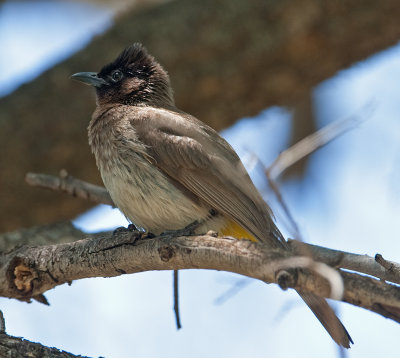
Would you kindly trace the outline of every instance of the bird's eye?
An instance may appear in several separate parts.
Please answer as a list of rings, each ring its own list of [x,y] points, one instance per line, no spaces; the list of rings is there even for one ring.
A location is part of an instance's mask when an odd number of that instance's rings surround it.
[[[140,79],[142,79],[146,77],[146,73],[142,70],[136,70],[135,72],[135,76]]]
[[[119,81],[123,78],[123,74],[120,70],[116,70],[111,73],[111,80],[115,83]]]

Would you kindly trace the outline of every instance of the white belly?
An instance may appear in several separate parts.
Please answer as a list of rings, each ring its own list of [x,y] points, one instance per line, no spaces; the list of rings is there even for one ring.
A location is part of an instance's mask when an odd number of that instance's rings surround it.
[[[155,234],[159,234],[164,231],[182,229],[196,220],[204,220],[209,214],[209,208],[197,205],[172,184],[157,168],[152,166],[148,163],[144,166],[142,163],[132,168],[130,173],[124,168],[119,170],[114,166],[112,171],[108,172],[101,172],[103,181],[114,202],[129,220],[137,226],[141,227]]]

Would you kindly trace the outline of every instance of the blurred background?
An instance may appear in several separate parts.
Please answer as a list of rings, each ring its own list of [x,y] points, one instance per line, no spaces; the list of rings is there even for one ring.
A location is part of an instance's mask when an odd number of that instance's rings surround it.
[[[71,74],[82,71],[97,71],[131,43],[141,41],[170,73],[178,107],[194,115],[220,131],[239,153],[258,187],[276,214],[279,226],[287,236],[293,237],[293,233],[262,172],[281,152],[300,139],[334,121],[354,117],[360,121],[357,126],[285,172],[279,179],[279,186],[306,242],[351,252],[373,255],[378,252],[388,259],[400,262],[399,228],[400,224],[400,107],[399,94],[400,72],[400,3],[395,0],[372,1],[254,0],[194,0],[44,1],[25,1],[0,1],[0,214],[0,232],[71,219],[83,231],[94,232],[127,224],[118,210],[103,206],[91,208],[88,202],[27,186],[23,179],[27,171],[57,174],[62,167],[76,177],[97,184],[101,181],[88,145],[86,128],[95,105],[94,90],[69,80]],[[35,302],[29,304],[1,298],[0,307],[5,316],[7,333],[81,355],[112,357],[222,357],[264,357],[268,356],[337,357],[340,353],[313,315],[294,293],[228,273],[193,270],[181,272],[180,295],[183,330],[176,331],[173,312],[172,272],[150,272],[109,279],[86,279],[46,292],[50,307]],[[347,357],[393,356],[398,349],[399,325],[372,313],[346,304],[334,304],[356,344],[347,353]]]

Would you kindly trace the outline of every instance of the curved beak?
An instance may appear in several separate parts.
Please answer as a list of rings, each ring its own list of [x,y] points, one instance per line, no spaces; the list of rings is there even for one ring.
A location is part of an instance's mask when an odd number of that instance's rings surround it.
[[[72,75],[71,78],[73,79],[84,83],[95,87],[99,87],[103,85],[107,85],[108,83],[103,79],[99,77],[98,76],[96,72],[80,72]]]

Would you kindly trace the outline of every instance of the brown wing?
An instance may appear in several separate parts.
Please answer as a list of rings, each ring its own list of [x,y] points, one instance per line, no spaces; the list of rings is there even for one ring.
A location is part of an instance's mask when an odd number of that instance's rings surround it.
[[[237,155],[230,145],[216,132],[209,127],[193,118],[183,114],[160,110],[156,115],[152,114],[140,120],[134,120],[132,123],[140,140],[146,145],[149,153],[160,170],[176,181],[177,181],[202,200],[218,211],[230,217],[261,241],[269,243],[272,247],[284,245],[281,234],[274,224],[271,211],[258,192]]]

